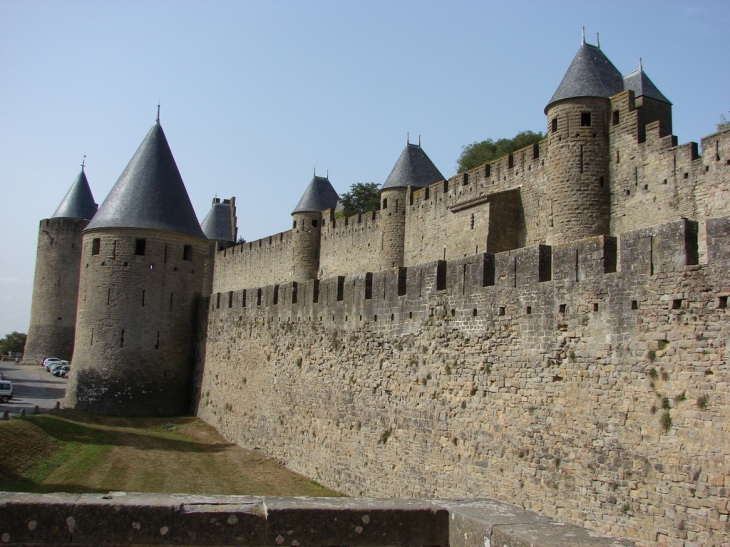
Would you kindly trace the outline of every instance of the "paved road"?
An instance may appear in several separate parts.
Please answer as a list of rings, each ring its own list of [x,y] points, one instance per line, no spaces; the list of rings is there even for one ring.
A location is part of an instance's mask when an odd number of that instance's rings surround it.
[[[68,379],[58,378],[49,373],[40,365],[19,365],[14,362],[1,361],[0,370],[5,378],[13,382],[14,392],[13,399],[7,403],[0,403],[0,418],[7,409],[11,415],[18,415],[23,407],[27,414],[31,414],[37,404],[42,412],[55,408],[57,400],[63,402]]]

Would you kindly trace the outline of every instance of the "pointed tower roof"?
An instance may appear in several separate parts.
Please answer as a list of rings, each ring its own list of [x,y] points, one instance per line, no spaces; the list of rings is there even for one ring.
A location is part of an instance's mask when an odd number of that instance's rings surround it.
[[[91,220],[99,208],[95,202],[82,164],[82,170],[76,178],[68,192],[51,218],[75,218]]]
[[[641,68],[624,76],[623,75],[624,86],[624,90],[633,90],[636,97],[642,96],[651,98],[665,103],[672,104],[659,90],[643,70],[643,68]]]
[[[157,122],[150,130],[87,228],[87,230],[107,228],[142,228],[174,232],[202,238],[206,238],[199,224],[173,156],[161,126]]]
[[[215,198],[210,210],[201,224],[201,227],[206,237],[211,240],[234,242],[235,238],[234,229],[232,225],[232,214],[230,202],[225,202],[221,203],[219,198]]]
[[[422,149],[420,144],[415,144],[407,143],[390,174],[380,189],[395,188],[413,186],[418,188],[422,188],[445,179],[445,178]]]
[[[554,102],[570,98],[583,97],[603,97],[608,98],[624,90],[624,84],[622,75],[599,48],[584,42],[579,49],[561,82],[545,109],[545,113]]]
[[[327,178],[319,177],[315,175],[298,203],[292,214],[307,212],[320,212],[330,208],[334,209],[337,205],[339,198],[337,193]]]

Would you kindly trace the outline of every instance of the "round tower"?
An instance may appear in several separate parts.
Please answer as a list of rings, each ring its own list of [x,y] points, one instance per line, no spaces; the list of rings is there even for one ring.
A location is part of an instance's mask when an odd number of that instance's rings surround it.
[[[445,179],[422,149],[420,145],[408,142],[380,191],[381,208],[380,215],[382,244],[380,258],[380,270],[404,266],[404,261],[406,222],[406,202],[409,187],[418,188],[423,188]]]
[[[105,414],[131,416],[155,416],[178,415],[188,411],[193,356],[192,343],[197,302],[202,290],[207,240],[199,224],[159,121],[149,132],[83,235],[79,297],[73,365],[65,401],[65,407]]]
[[[546,190],[551,203],[551,218],[546,237],[547,244],[559,244],[598,235],[608,234],[610,226],[609,161],[609,122],[611,118],[611,96],[623,91],[623,77],[598,47],[588,44],[584,41],[559,86],[545,110],[548,121],[547,185]]]
[[[82,169],[56,211],[51,217],[40,221],[30,323],[23,361],[29,363],[34,363],[51,356],[70,360],[73,354],[83,230],[97,210],[82,164]]]
[[[201,228],[208,239],[208,245],[204,278],[203,295],[208,296],[212,293],[215,257],[217,251],[227,249],[237,244],[237,223],[235,201],[235,197],[221,200],[217,197],[213,199],[211,208],[201,224]]]
[[[339,197],[327,178],[315,175],[292,213],[293,220],[292,231],[292,267],[291,280],[297,282],[304,282],[308,280],[318,278],[320,241],[322,221],[322,211],[329,209],[335,210]]]

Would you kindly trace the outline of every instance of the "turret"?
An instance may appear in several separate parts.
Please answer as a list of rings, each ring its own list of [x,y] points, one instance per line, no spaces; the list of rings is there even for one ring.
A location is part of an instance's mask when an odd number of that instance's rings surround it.
[[[672,104],[656,86],[644,71],[640,59],[640,69],[623,76],[624,84],[624,90],[630,90],[634,92],[634,107],[637,112],[637,142],[644,142],[646,137],[645,132],[646,125],[656,121],[660,121],[660,136],[672,135]]]
[[[292,231],[292,268],[291,277],[293,282],[302,282],[316,278],[319,267],[320,236],[322,223],[322,211],[329,209],[334,210],[337,205],[339,197],[327,178],[319,177],[315,175],[292,213],[293,220]]]
[[[610,209],[609,178],[609,124],[611,112],[610,97],[623,90],[623,79],[620,73],[598,47],[588,44],[584,40],[564,77],[545,110],[548,119],[547,190],[551,208],[547,239],[547,244],[558,244],[609,233]]]
[[[96,212],[97,208],[82,163],[82,169],[56,211],[51,217],[40,222],[30,324],[23,360],[30,363],[52,356],[70,360],[73,354],[83,230]]]
[[[408,142],[380,191],[381,209],[382,250],[380,268],[381,270],[403,266],[404,259],[406,199],[409,187],[422,188],[445,179],[423,150],[420,145]]]
[[[213,199],[211,208],[201,224],[201,228],[209,241],[206,257],[206,263],[203,294],[208,295],[212,293],[215,253],[219,250],[226,249],[236,244],[237,238],[237,225],[235,201],[235,197],[221,200],[217,197]]]
[[[202,289],[207,240],[199,224],[158,118],[83,234],[78,312],[72,371],[65,400],[65,407],[105,414],[133,416],[179,415],[189,410],[189,390],[193,359],[192,346],[195,309]]]

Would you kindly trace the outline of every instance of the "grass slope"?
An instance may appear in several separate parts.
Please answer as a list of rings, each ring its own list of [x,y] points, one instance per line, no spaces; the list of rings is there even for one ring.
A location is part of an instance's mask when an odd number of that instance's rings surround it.
[[[0,490],[36,492],[93,492],[124,491],[182,493],[302,496],[335,496],[339,495],[258,454],[227,442],[212,428],[197,418],[111,418],[65,410],[0,423]]]

